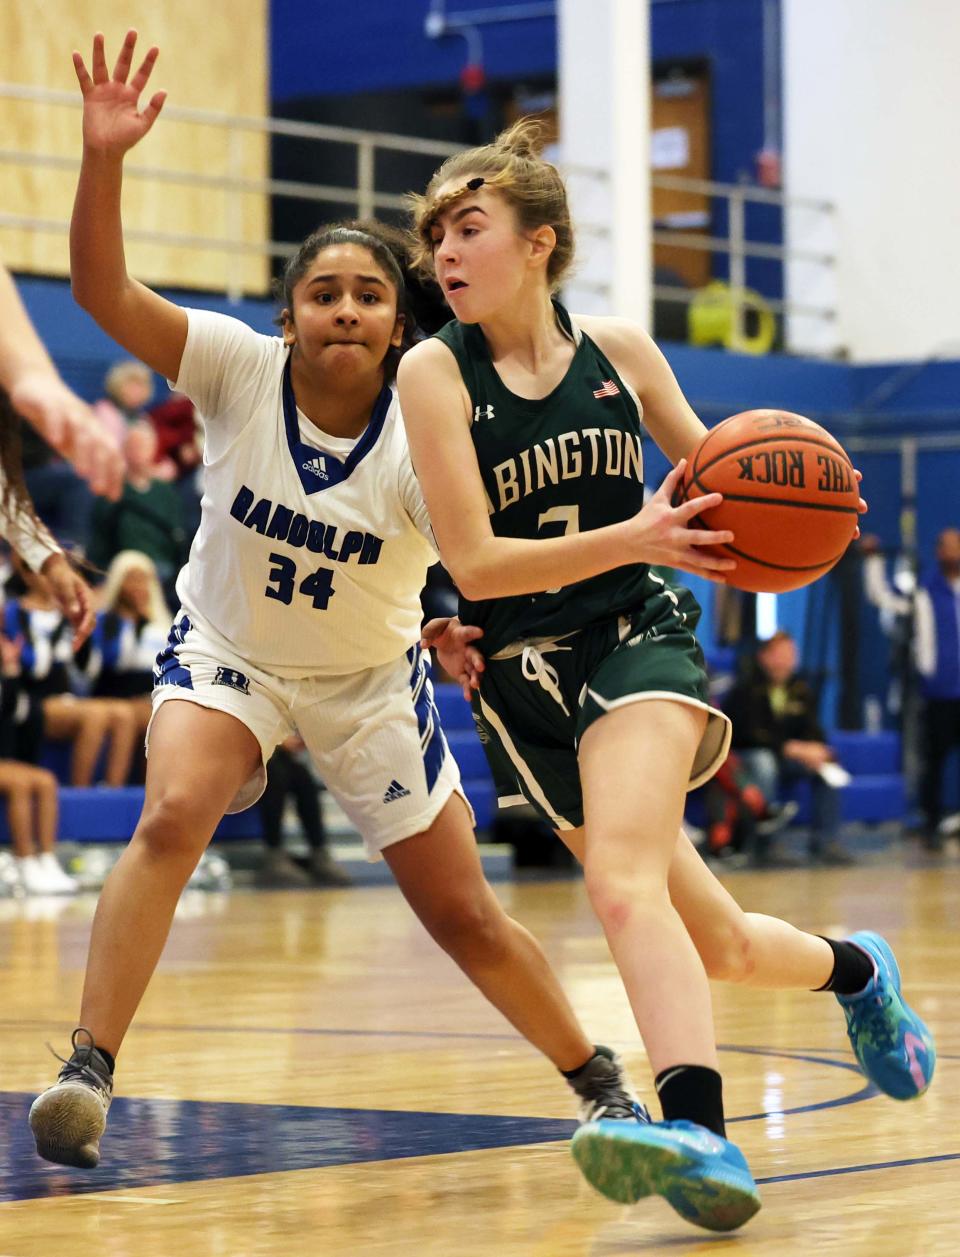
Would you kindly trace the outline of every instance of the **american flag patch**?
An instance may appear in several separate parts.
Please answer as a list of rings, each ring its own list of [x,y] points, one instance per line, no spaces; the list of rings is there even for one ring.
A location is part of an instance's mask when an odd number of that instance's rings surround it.
[[[599,388],[593,390],[593,396],[598,399],[620,395],[620,389],[614,381],[610,380],[604,380]]]

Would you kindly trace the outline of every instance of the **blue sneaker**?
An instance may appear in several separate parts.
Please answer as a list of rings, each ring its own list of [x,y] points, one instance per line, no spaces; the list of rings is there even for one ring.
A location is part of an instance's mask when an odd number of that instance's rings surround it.
[[[645,1123],[601,1120],[582,1125],[572,1138],[572,1153],[586,1179],[604,1196],[626,1205],[653,1194],[661,1195],[684,1219],[712,1231],[731,1231],[742,1225],[762,1207],[758,1191],[743,1155],[735,1145],[694,1123],[684,1120]]]
[[[848,1037],[865,1076],[886,1094],[898,1100],[908,1100],[923,1094],[932,1080],[937,1057],[933,1037],[925,1024],[902,999],[900,973],[892,951],[886,941],[876,933],[861,930],[847,939],[868,954],[875,964],[875,976],[863,991],[854,995],[836,995],[847,1020]]]

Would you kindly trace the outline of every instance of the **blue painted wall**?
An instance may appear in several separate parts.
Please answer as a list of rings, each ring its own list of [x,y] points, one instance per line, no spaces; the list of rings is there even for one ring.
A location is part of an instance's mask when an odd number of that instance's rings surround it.
[[[466,46],[463,37],[427,38],[424,29],[429,0],[364,0],[362,5],[336,5],[290,0],[271,0],[271,92],[275,112],[282,115],[282,101],[296,98],[383,91],[400,87],[455,85],[466,60]],[[482,27],[485,70],[490,79],[509,79],[556,73],[556,21],[550,18],[498,23]],[[452,17],[459,10],[495,7],[462,0],[448,0],[447,11]],[[524,0],[496,0],[496,7],[508,9]]]

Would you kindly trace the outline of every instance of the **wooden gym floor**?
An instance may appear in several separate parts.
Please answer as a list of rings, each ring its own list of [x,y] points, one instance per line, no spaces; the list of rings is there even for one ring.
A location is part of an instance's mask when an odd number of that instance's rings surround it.
[[[596,1195],[580,1178],[565,1144],[573,1128],[571,1098],[557,1074],[501,1021],[425,936],[394,888],[377,886],[336,892],[185,895],[164,960],[123,1051],[101,1166],[91,1173],[50,1166],[36,1158],[25,1120],[31,1097],[56,1076],[46,1039],[64,1055],[79,995],[93,901],[0,903],[2,1089],[0,1102],[0,1257],[277,1257],[295,1253],[407,1257],[624,1257],[628,1254],[736,1254],[740,1257],[953,1257],[960,1250],[957,977],[960,970],[960,870],[954,865],[920,868],[889,862],[860,869],[732,873],[727,881],[742,903],[832,935],[870,924],[888,935],[905,973],[905,993],[936,1033],[941,1060],[930,1094],[906,1106],[872,1093],[852,1064],[841,1013],[831,996],[714,988],[731,1135],[741,1143],[761,1186],[765,1208],[733,1237],[713,1236],[686,1225],[658,1198],[625,1210]],[[499,885],[505,906],[539,935],[592,1036],[622,1051],[643,1094],[652,1089],[627,1004],[578,879]]]

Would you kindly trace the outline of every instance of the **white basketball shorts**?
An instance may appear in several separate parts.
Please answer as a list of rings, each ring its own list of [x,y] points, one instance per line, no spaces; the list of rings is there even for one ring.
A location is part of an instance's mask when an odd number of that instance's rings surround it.
[[[460,786],[460,771],[444,737],[433,695],[428,659],[416,645],[394,662],[342,677],[285,679],[262,670],[207,640],[184,614],[173,624],[166,649],[158,656],[154,674],[152,722],[164,701],[183,700],[232,715],[252,731],[261,746],[262,764],[229,805],[228,812],[244,811],[258,800],[266,784],[266,765],[278,743],[295,731],[302,737],[321,779],[363,838],[368,859],[379,860],[384,847],[428,829],[454,791],[463,797],[473,823],[473,814]]]

